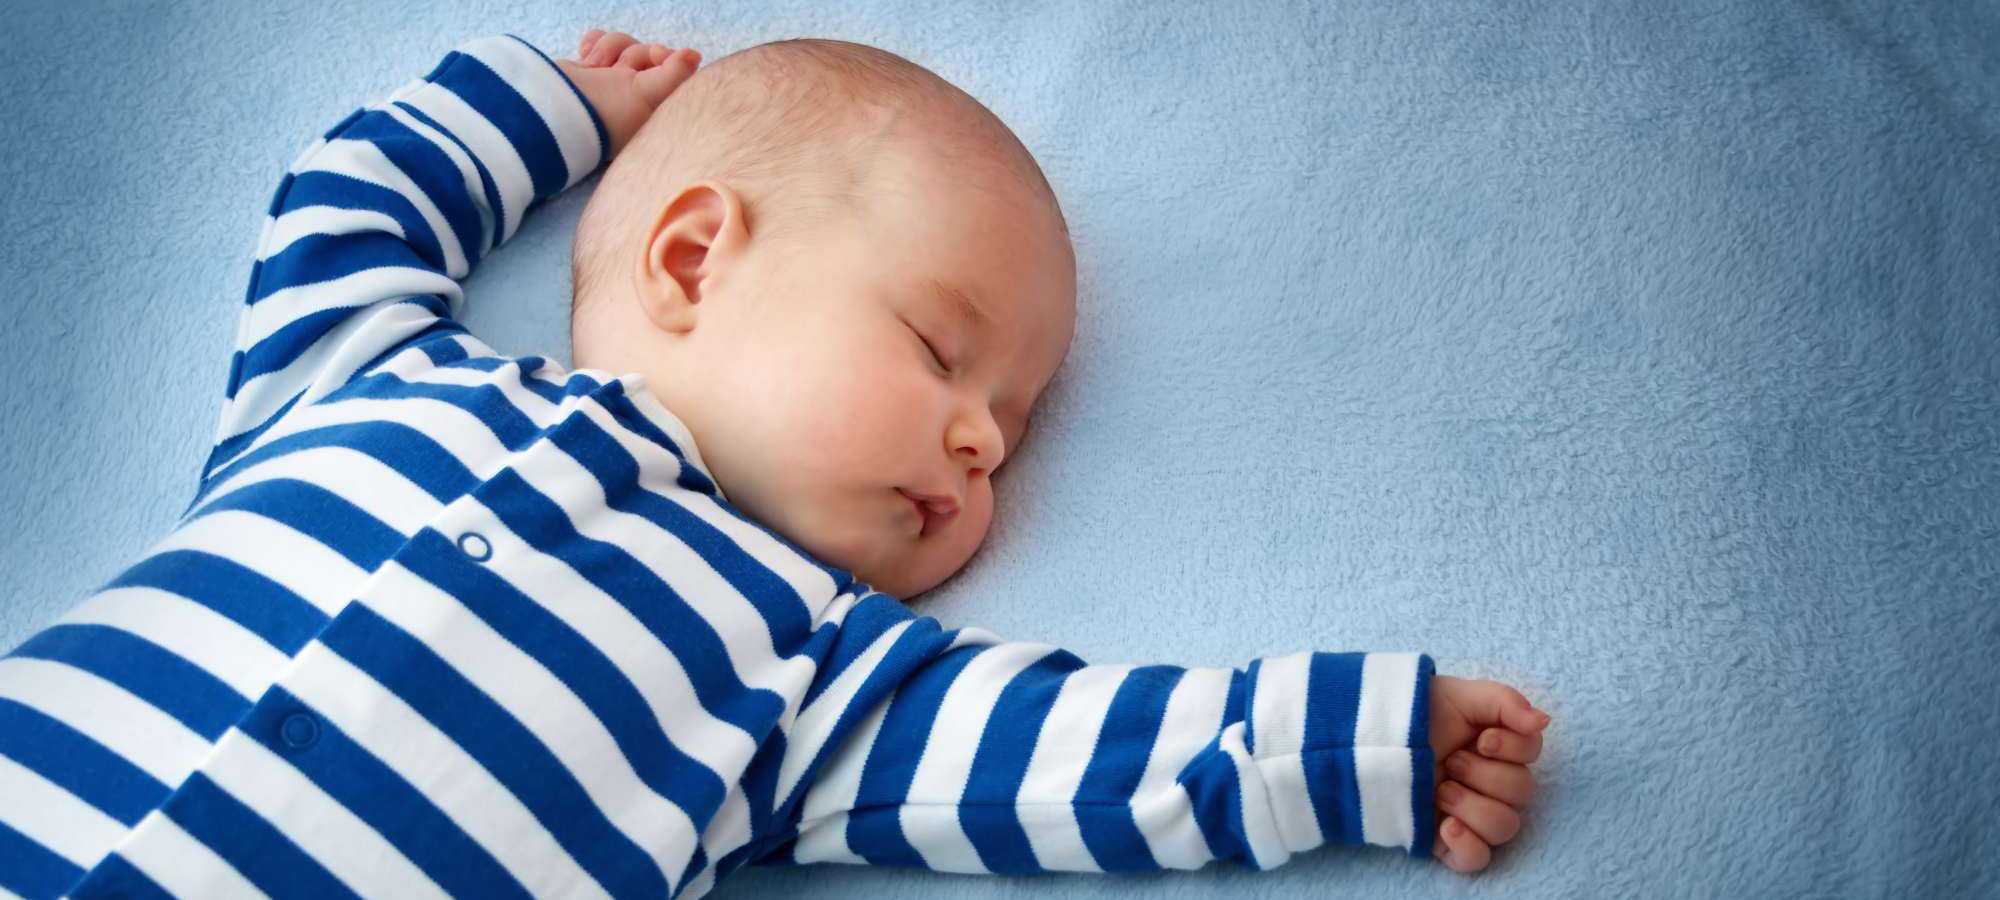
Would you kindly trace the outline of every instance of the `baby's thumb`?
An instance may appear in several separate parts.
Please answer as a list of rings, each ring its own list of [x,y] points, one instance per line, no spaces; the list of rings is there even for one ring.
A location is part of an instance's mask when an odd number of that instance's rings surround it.
[[[1549,716],[1535,708],[1520,692],[1506,685],[1490,681],[1480,682],[1475,700],[1471,705],[1470,714],[1482,724],[1501,725],[1524,735],[1538,734],[1549,722]]]

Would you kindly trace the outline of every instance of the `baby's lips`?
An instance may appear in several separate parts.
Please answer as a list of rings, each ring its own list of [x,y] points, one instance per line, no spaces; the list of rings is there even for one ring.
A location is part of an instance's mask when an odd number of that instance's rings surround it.
[[[959,511],[958,503],[951,497],[939,495],[917,494],[898,487],[898,492],[914,503],[924,521],[921,533],[928,534],[940,529],[957,515]]]

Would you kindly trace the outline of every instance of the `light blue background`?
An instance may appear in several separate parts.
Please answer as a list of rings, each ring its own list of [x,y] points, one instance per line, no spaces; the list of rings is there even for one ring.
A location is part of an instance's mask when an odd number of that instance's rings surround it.
[[[1079,335],[1028,442],[1001,477],[1000,523],[970,568],[916,605],[947,622],[1060,645],[1092,661],[1230,665],[1297,649],[1425,649],[1448,671],[1515,682],[1556,716],[1528,829],[1477,881],[1379,849],[1323,849],[1263,875],[1229,866],[1155,876],[992,879],[846,867],[744,872],[719,897],[1280,897],[1309,896],[1934,895],[2000,891],[1993,764],[2000,723],[2000,363],[2000,9],[1995,3],[1317,2],[1222,4],[651,3],[79,2],[8,4],[9,53],[0,58],[0,268],[10,277],[0,314],[7,389],[0,392],[0,648],[11,647],[138,556],[186,505],[217,413],[235,315],[269,193],[299,147],[351,110],[422,74],[463,37],[509,30],[558,53],[604,23],[719,57],[763,40],[814,34],[874,43],[926,64],[989,103],[1040,157],[1076,232],[1082,279]],[[470,281],[471,328],[501,350],[566,358],[567,239],[592,183],[552,203]]]

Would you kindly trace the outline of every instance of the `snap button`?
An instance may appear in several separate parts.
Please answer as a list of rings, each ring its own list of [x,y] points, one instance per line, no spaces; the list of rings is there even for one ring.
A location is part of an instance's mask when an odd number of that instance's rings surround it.
[[[295,749],[304,749],[315,743],[319,735],[320,728],[316,720],[310,715],[303,713],[294,713],[284,719],[281,724],[280,735],[285,744]]]
[[[458,544],[459,549],[473,560],[483,562],[491,558],[492,550],[489,542],[482,536],[475,532],[467,532],[459,537]]]

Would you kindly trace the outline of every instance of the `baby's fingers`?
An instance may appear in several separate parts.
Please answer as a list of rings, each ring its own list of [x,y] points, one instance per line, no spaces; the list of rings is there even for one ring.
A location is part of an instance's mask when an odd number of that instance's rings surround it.
[[[616,67],[638,70],[648,67],[659,61],[653,54],[656,49],[664,53],[664,49],[655,44],[635,43],[626,48],[612,65]]]
[[[700,54],[692,49],[684,48],[674,52],[658,65],[640,72],[635,80],[641,94],[649,104],[656,106],[660,103],[692,75],[698,66]]]
[[[1500,724],[1522,734],[1532,735],[1540,733],[1551,719],[1547,714],[1535,708],[1527,698],[1511,686],[1489,680],[1478,683],[1485,689],[1479,692],[1474,703],[1475,711],[1483,724]]]
[[[579,60],[588,66],[595,67],[609,66],[617,61],[627,48],[638,42],[632,35],[621,32],[611,32],[599,37],[592,45],[589,52]]]
[[[1479,871],[1487,866],[1491,857],[1490,847],[1486,844],[1457,818],[1448,817],[1439,825],[1439,836],[1434,846],[1434,854],[1448,867],[1458,872],[1467,874]]]
[[[1453,779],[1480,793],[1519,809],[1525,807],[1532,798],[1535,785],[1532,773],[1523,765],[1486,758],[1477,754],[1460,751],[1447,756],[1444,766],[1445,772]]]
[[[1540,734],[1521,734],[1502,728],[1488,728],[1479,737],[1475,745],[1481,755],[1493,759],[1522,764],[1533,763],[1539,758],[1543,742]]]
[[[1518,833],[1520,826],[1519,814],[1507,804],[1481,794],[1454,781],[1445,781],[1437,788],[1438,807],[1469,825],[1486,844],[1498,846],[1510,840]]]

